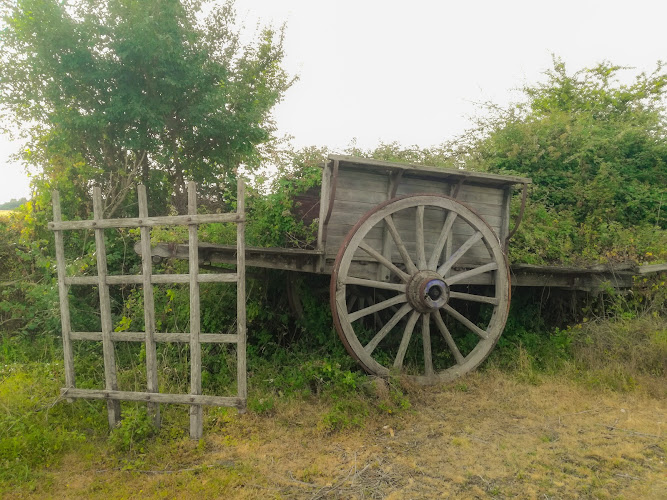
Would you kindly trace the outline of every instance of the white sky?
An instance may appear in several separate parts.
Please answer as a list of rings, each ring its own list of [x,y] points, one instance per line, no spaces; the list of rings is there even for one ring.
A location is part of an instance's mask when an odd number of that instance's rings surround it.
[[[475,102],[492,101],[503,105],[520,97],[512,90],[539,80],[541,73],[551,66],[551,52],[561,57],[571,71],[605,60],[651,72],[659,59],[667,60],[667,39],[665,35],[667,4],[664,0],[562,0],[558,2],[534,0],[478,1],[420,0],[236,0],[237,16],[251,30],[259,23],[287,24],[285,68],[300,78],[274,112],[281,134],[293,135],[295,146],[320,145],[342,150],[354,138],[361,147],[373,147],[381,141],[397,141],[405,145],[431,146],[453,137],[469,126],[466,117],[476,113]],[[19,148],[0,135],[0,164],[5,182],[0,183],[0,202],[28,195],[28,181],[20,166],[8,164],[8,156]]]

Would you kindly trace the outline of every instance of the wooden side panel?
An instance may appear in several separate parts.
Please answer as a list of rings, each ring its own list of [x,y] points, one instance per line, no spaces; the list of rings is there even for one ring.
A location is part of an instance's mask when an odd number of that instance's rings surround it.
[[[349,169],[340,169],[338,176],[336,196],[327,234],[326,257],[331,258],[335,257],[346,236],[358,221],[368,212],[387,200],[390,177],[386,173]],[[503,188],[463,184],[457,198],[478,213],[497,234],[505,234],[507,221],[504,215],[506,201]],[[396,192],[396,196],[415,194],[434,194],[449,195],[453,188],[452,184],[441,179],[418,177],[411,175],[402,179]],[[446,215],[443,211],[426,209],[424,216],[424,234],[427,259],[437,239]],[[394,222],[405,239],[404,243],[413,256],[416,251],[416,236],[414,232],[415,212],[411,210],[394,216]],[[461,260],[460,264],[476,264],[490,262],[490,254],[482,242],[477,242]],[[454,223],[451,245],[454,251],[464,243],[473,233],[473,229],[464,221],[460,219]],[[387,248],[383,248],[383,227],[376,227],[371,230],[365,241],[378,251],[387,253]],[[398,262],[402,261],[395,246],[392,250],[392,261]],[[365,255],[359,255],[360,262],[365,260]],[[385,240],[384,247],[388,246]]]
[[[386,200],[389,181],[389,176],[354,169],[341,169],[338,173],[336,196],[327,230],[326,257],[335,257],[342,242],[349,230],[361,219],[364,214]],[[376,236],[378,240],[377,249],[382,252],[382,233],[379,229]]]

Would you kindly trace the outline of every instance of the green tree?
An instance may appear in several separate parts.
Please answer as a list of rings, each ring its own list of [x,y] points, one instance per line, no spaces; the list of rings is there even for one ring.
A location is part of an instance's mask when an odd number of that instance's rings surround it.
[[[531,177],[534,182],[527,218],[519,238],[519,260],[561,261],[597,258],[638,259],[656,257],[655,253],[666,253],[665,242],[667,191],[667,74],[661,63],[652,74],[640,73],[631,84],[622,84],[619,78],[624,68],[607,63],[568,74],[563,62],[555,57],[553,69],[547,72],[545,82],[523,88],[525,101],[506,109],[493,108],[476,130],[463,137],[457,144],[458,154],[468,167],[500,173],[514,173]]]
[[[186,206],[186,181],[193,178],[215,194],[239,165],[257,166],[260,155],[257,148],[273,139],[274,126],[270,112],[292,82],[281,66],[283,55],[283,31],[264,27],[254,43],[242,45],[232,2],[222,4],[192,0],[74,0],[66,3],[52,0],[23,0],[2,3],[2,25],[0,67],[0,106],[15,125],[19,125],[27,138],[24,159],[38,169],[47,187],[74,184],[75,200],[94,182],[102,185],[109,214],[118,211],[132,185],[141,179],[153,193],[152,200],[170,198],[180,211]]]

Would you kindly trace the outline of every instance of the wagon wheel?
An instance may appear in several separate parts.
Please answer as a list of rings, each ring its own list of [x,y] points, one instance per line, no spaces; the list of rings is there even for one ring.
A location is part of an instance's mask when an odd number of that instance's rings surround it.
[[[510,296],[510,278],[506,259],[496,234],[481,217],[468,207],[448,197],[439,195],[413,195],[391,199],[365,214],[345,238],[335,261],[331,281],[331,306],[336,329],[347,350],[367,372],[381,376],[400,371],[418,383],[427,384],[450,381],[476,368],[489,354],[502,332],[507,318]],[[362,287],[378,291],[383,300],[360,308],[349,302],[352,295],[347,290],[352,287]],[[382,327],[374,331],[368,327],[368,317],[382,315]],[[377,280],[378,267],[389,271],[389,280]],[[471,312],[478,312],[481,319],[473,322]],[[378,240],[383,233],[387,234],[385,246]],[[472,288],[477,283],[486,283],[493,286]]]

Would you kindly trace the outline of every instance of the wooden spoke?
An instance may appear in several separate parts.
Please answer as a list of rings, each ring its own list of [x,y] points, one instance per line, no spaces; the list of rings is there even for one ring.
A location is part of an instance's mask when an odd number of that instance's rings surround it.
[[[388,283],[380,281],[361,278],[347,277],[344,281],[345,284],[348,284],[364,286],[371,288],[376,288],[388,290],[392,290],[401,292],[405,292],[406,288],[406,284],[400,284]]]
[[[409,273],[412,274],[416,273],[418,270],[411,258],[393,221],[393,219],[390,214],[389,216],[385,217],[384,220],[398,250]]]
[[[417,263],[417,267],[420,271],[426,269],[425,243],[424,240],[424,205],[419,205],[416,210],[415,233]]]
[[[486,303],[494,305],[498,305],[500,301],[497,297],[490,297],[472,294],[450,291],[450,299],[459,299],[473,302]]]
[[[408,304],[404,304],[394,315],[390,320],[373,338],[364,348],[364,351],[369,355],[371,355],[380,342],[384,339],[391,329],[407,314],[412,310],[411,306]]]
[[[377,313],[377,312],[390,307],[394,305],[407,302],[407,298],[405,294],[401,294],[396,296],[378,303],[365,308],[355,312],[348,315],[350,322],[353,322],[357,320],[370,314]]]
[[[425,376],[429,377],[433,375],[433,367],[432,350],[430,334],[430,313],[422,314],[422,339],[423,343],[424,365],[424,372]]]
[[[410,317],[407,322],[399,348],[394,363],[394,368],[401,368],[410,342],[413,331],[420,314],[418,311],[413,311]]]
[[[435,311],[432,315],[434,317],[436,325],[437,326],[455,359],[458,365],[462,365],[465,360],[463,356],[460,352],[454,341],[441,316],[439,311]]]
[[[409,280],[410,276],[395,266],[392,262],[377,251],[365,243],[359,243],[359,247],[374,258],[380,263],[389,269],[400,278],[403,282],[407,282]]]
[[[487,339],[488,337],[487,332],[483,330],[473,323],[468,319],[449,305],[445,305],[444,310],[453,317],[473,332],[483,339]]]
[[[447,216],[444,224],[434,248],[428,263],[428,269],[432,270],[436,270],[439,260],[451,231],[454,222],[458,215],[456,212],[450,211]]]
[[[367,372],[380,376],[389,376],[394,369],[404,370],[404,375],[420,385],[451,381],[474,369],[487,357],[502,332],[507,318],[510,290],[510,280],[505,256],[497,235],[479,215],[461,203],[447,196],[417,194],[393,198],[366,213],[346,236],[332,268],[331,303],[337,331],[346,348]],[[488,298],[479,292],[448,291],[445,305],[435,312],[420,294],[422,289],[435,279],[443,279],[447,285],[470,283],[491,283],[495,291]],[[463,330],[475,333],[466,338],[465,357],[459,349],[445,323],[447,313]],[[450,305],[457,300],[484,305],[484,319],[461,314]],[[346,294],[346,285],[362,287],[364,293]],[[421,335],[422,348],[411,344],[414,337]],[[458,274],[448,276],[460,271],[463,261],[473,263]],[[382,251],[378,245],[378,233],[382,236]],[[451,254],[443,264],[444,253]],[[445,350],[443,357],[436,349]],[[401,232],[396,228],[400,221]]]
[[[484,273],[498,269],[498,262],[492,262],[473,269],[460,273],[445,279],[445,282],[450,286],[454,284],[465,280]]]
[[[457,251],[441,266],[437,269],[437,273],[443,276],[448,272],[451,268],[474,244],[481,240],[483,235],[480,231],[477,231],[461,245]]]

